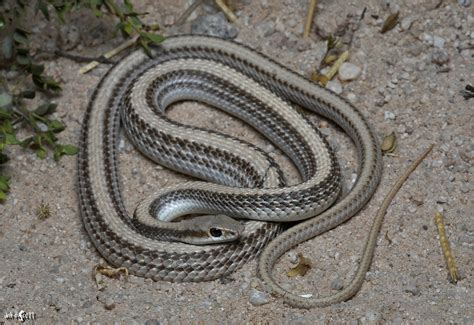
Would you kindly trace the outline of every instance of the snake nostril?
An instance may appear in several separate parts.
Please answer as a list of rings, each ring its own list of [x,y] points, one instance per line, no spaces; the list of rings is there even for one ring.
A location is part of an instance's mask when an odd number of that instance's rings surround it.
[[[218,238],[222,236],[222,231],[220,229],[216,228],[210,228],[210,231],[209,232],[212,237]]]

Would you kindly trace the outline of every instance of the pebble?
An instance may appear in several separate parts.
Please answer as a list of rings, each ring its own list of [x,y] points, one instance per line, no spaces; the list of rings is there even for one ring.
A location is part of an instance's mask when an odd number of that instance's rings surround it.
[[[380,314],[377,312],[369,310],[369,311],[366,312],[365,316],[365,320],[366,320],[371,323],[373,323],[377,322],[380,318]]]
[[[335,80],[331,80],[327,83],[326,88],[332,91],[337,94],[341,94],[343,90],[342,87],[341,83],[338,80],[334,79]]]
[[[264,22],[257,26],[257,28],[260,34],[264,36],[262,37],[266,37],[270,36],[275,33],[276,29],[275,28],[275,22],[271,20],[267,20],[269,21],[264,21]]]
[[[466,7],[469,7],[471,4],[471,0],[458,0],[459,5]]]
[[[220,12],[216,14],[200,16],[192,22],[191,27],[191,33],[193,34],[208,35],[228,39],[232,39],[238,36],[238,29],[230,24],[227,20],[224,13]]]
[[[81,39],[80,29],[76,26],[71,24],[65,24],[67,25],[62,25],[60,29],[59,35],[61,47],[65,50],[71,50],[75,48],[79,43]]]
[[[401,29],[405,31],[409,30],[411,26],[416,19],[414,16],[407,16],[401,20],[400,25]]]
[[[56,277],[55,280],[56,282],[61,284],[65,282],[65,279],[62,277]]]
[[[441,37],[437,36],[433,36],[433,43],[434,47],[441,48],[443,48],[445,43],[445,39],[444,39]]]
[[[167,26],[171,26],[175,24],[175,19],[174,15],[166,15],[164,18],[163,25],[169,27]]]
[[[269,297],[270,297],[268,293],[264,292],[254,289],[252,289],[250,295],[250,303],[255,306],[258,306],[266,304],[269,302]]]
[[[393,112],[389,111],[385,111],[384,114],[384,119],[387,120],[394,120],[396,119],[396,115]]]
[[[352,93],[348,93],[347,95],[347,99],[351,102],[355,102],[357,98],[356,94],[355,94],[351,92]]]
[[[295,264],[297,264],[299,259],[298,258],[297,254],[295,252],[291,251],[287,253],[287,255],[290,263]]]
[[[431,54],[431,62],[440,65],[442,65],[448,62],[449,60],[449,56],[448,52],[444,49],[438,48],[434,48]]]
[[[341,290],[344,288],[344,285],[341,279],[337,277],[337,278],[332,281],[331,284],[331,288],[334,290],[340,291]]]
[[[353,80],[359,77],[361,73],[361,68],[356,65],[351,63],[346,62],[341,65],[341,66],[338,73],[339,77],[340,80],[344,81],[348,81]]]
[[[421,291],[419,287],[413,284],[410,284],[405,287],[405,292],[410,293],[414,296],[419,296],[421,293]]]
[[[154,319],[149,319],[145,321],[144,325],[160,325],[160,322],[158,320]]]

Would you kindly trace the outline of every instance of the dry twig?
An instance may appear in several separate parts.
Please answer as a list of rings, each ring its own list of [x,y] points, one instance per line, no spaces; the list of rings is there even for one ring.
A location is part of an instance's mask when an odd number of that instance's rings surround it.
[[[109,59],[122,51],[127,48],[135,44],[139,36],[138,35],[126,41],[117,47],[103,55],[104,58]],[[80,74],[84,74],[88,72],[98,66],[100,63],[96,61],[93,61],[82,67],[79,71]]]
[[[451,283],[456,283],[459,279],[459,274],[455,260],[450,245],[449,241],[447,237],[445,227],[443,215],[438,212],[435,215],[435,222],[438,228],[440,244],[443,252],[448,269],[450,277]]]
[[[221,9],[231,22],[236,22],[237,20],[237,18],[230,8],[225,4],[223,0],[215,0],[216,5]]]
[[[203,3],[203,0],[195,0],[184,12],[178,19],[176,23],[177,26],[182,25],[191,14]]]
[[[314,15],[317,3],[317,0],[311,0],[308,10],[305,26],[303,35],[306,39],[308,37],[310,32]]]

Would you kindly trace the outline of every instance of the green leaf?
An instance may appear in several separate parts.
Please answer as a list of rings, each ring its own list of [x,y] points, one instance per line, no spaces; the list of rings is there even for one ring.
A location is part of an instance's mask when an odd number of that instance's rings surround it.
[[[67,155],[74,155],[78,153],[79,149],[78,147],[71,145],[62,145],[62,152]]]
[[[0,108],[0,120],[4,119],[8,119],[11,118],[12,113],[11,112],[11,111],[5,108]]]
[[[5,134],[5,143],[9,145],[15,145],[20,144],[20,142],[16,137],[15,135],[11,134]]]
[[[156,44],[160,44],[165,39],[164,36],[157,34],[150,33],[146,32],[141,32],[141,36],[146,38],[150,40],[152,42]]]
[[[0,191],[4,192],[8,192],[10,187],[9,186],[9,178],[0,175]]]
[[[36,94],[37,93],[33,90],[25,90],[20,93],[20,96],[24,98],[31,99],[35,98]]]
[[[139,28],[140,28],[144,25],[143,24],[139,18],[132,15],[129,17],[129,21],[135,26]]]
[[[11,95],[5,92],[1,92],[3,93],[0,93],[0,108],[5,109],[11,105],[12,103],[12,99]],[[0,118],[2,115],[0,111],[0,113]]]
[[[150,50],[148,43],[149,45],[149,40],[145,39],[142,37],[140,37],[139,40],[139,42],[141,46],[144,50],[147,55],[151,57],[152,56],[151,49]]]
[[[41,0],[37,0],[37,7],[36,11],[41,11],[44,17],[49,21],[50,19],[49,10],[47,4],[45,3]]]
[[[56,161],[57,161],[64,155],[76,155],[79,150],[78,148],[72,145],[63,145],[59,144],[55,146],[54,150],[54,154],[53,156]]]
[[[40,147],[36,150],[36,154],[38,158],[43,160],[44,159],[46,158],[47,154],[47,153],[44,147],[40,146],[42,147]]]
[[[30,145],[34,138],[33,137],[29,137],[21,141],[20,145],[24,148],[28,147]]]
[[[122,31],[124,31],[127,35],[131,35],[131,34],[133,31],[133,27],[131,23],[127,21],[128,22],[126,22],[120,25],[122,26],[120,27]]]
[[[14,41],[20,44],[26,45],[28,42],[27,34],[22,31],[23,30],[16,29],[13,34],[13,37]]]
[[[64,130],[65,128],[64,124],[58,120],[52,120],[48,125],[49,130],[55,133],[58,133]]]
[[[4,201],[6,198],[6,193],[2,191],[0,191],[0,201]]]
[[[23,66],[29,66],[31,64],[31,60],[29,56],[28,55],[18,54],[16,58],[17,63]]]
[[[35,75],[41,75],[44,71],[44,65],[42,65],[32,64],[30,70],[31,73]]]
[[[60,91],[61,89],[59,83],[50,77],[45,76],[41,75],[33,75],[32,78],[36,86],[43,90]]]
[[[0,164],[3,164],[7,162],[8,160],[9,162],[9,157],[1,152],[0,153]]]
[[[40,116],[43,116],[47,114],[51,114],[55,112],[58,104],[46,102],[48,103],[46,103],[41,105],[32,112]]]
[[[4,58],[8,60],[12,58],[13,56],[13,38],[11,34],[7,34],[4,38],[2,44],[2,54],[4,57]]]

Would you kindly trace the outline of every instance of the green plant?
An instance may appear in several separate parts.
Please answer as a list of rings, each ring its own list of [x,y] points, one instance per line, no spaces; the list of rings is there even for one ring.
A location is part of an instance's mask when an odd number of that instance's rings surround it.
[[[34,1],[22,0],[0,0],[0,68],[4,72],[0,77],[0,201],[4,200],[10,188],[9,180],[2,172],[2,167],[9,159],[7,152],[9,146],[18,145],[26,149],[34,150],[38,158],[43,159],[51,152],[55,160],[59,160],[63,155],[75,155],[79,149],[72,145],[58,143],[57,134],[65,129],[65,125],[59,120],[52,118],[51,114],[55,112],[57,105],[48,99],[61,91],[60,83],[44,73],[44,66],[37,63],[30,53],[28,23],[29,17],[40,13],[48,20],[53,20],[49,11],[54,11],[60,23],[65,23],[67,13],[78,8],[89,8],[98,18],[107,15],[112,15],[118,19],[117,27],[125,38],[137,34],[139,43],[147,53],[150,53],[149,45],[153,43],[157,44],[163,41],[163,36],[153,33],[157,26],[147,26],[139,18],[147,13],[137,13],[129,0],[118,3],[112,0],[38,0]],[[39,90],[47,99],[33,108],[32,100],[36,97]],[[21,139],[18,138],[20,129],[28,134]],[[17,76],[8,79],[3,76],[9,73]]]

